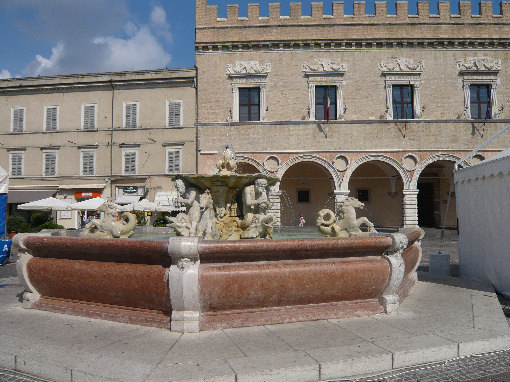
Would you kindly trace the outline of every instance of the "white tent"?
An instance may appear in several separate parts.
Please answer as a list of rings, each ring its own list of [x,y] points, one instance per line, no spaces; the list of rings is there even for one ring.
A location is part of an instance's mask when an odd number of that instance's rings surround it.
[[[150,212],[156,211],[157,205],[157,204],[153,202],[150,202],[146,199],[141,200],[141,201],[133,203],[133,209],[137,211],[141,211]]]
[[[1,167],[0,168],[0,194],[6,194],[8,193],[9,177],[7,172]]]
[[[83,211],[96,210],[103,204],[107,201],[106,200],[102,198],[98,197],[95,198],[87,199],[83,201],[71,204],[70,207],[73,210],[79,210]]]
[[[66,200],[58,199],[51,197],[44,199],[22,204],[18,206],[18,209],[29,210],[55,211],[70,210],[70,201]]]

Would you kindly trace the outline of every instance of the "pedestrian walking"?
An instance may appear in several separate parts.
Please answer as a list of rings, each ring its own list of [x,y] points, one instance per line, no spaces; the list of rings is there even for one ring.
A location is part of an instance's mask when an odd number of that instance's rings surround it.
[[[305,222],[305,221],[304,217],[300,214],[299,215],[299,225],[300,227],[304,226]]]

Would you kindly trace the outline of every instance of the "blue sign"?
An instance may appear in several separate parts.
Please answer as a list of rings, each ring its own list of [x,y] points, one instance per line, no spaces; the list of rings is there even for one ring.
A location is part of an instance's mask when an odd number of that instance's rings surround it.
[[[5,227],[6,217],[7,198],[7,194],[0,194],[0,238],[4,236],[5,236],[6,232],[6,225]]]

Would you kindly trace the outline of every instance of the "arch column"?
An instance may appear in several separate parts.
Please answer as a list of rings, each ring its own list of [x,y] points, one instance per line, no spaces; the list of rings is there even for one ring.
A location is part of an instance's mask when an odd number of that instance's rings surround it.
[[[348,198],[350,191],[348,190],[338,190],[338,189],[334,191],[335,201],[335,211],[338,211],[338,208],[339,204],[348,199]]]
[[[270,204],[272,205],[268,212],[276,217],[275,225],[280,226],[281,224],[281,199],[282,191],[279,190],[280,183],[278,183],[274,186],[273,187],[272,186],[268,196]]]
[[[413,227],[418,227],[418,204],[417,197],[419,191],[416,189],[408,189],[403,191],[403,222],[404,228]]]

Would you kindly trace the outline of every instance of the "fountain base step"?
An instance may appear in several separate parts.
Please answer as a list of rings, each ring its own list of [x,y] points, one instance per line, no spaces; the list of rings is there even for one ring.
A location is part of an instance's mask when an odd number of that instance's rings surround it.
[[[41,297],[38,301],[34,302],[31,307],[33,308],[56,313],[68,314],[85,317],[112,321],[150,327],[166,329],[170,329],[170,313],[153,310],[128,307],[123,307],[97,303],[71,300],[67,299],[46,297]]]

